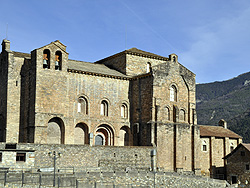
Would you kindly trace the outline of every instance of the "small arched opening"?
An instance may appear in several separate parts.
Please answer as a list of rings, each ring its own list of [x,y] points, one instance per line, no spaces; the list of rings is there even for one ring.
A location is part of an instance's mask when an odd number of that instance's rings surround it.
[[[175,101],[176,103],[177,99],[177,89],[173,84],[170,88],[170,101]]]
[[[100,114],[104,116],[108,116],[108,102],[106,100],[102,100],[101,103],[101,107]]]
[[[151,63],[149,61],[147,64],[147,68],[146,72],[148,73],[152,71]]]
[[[165,116],[165,118],[168,122],[170,119],[170,112],[169,107],[165,107],[164,109],[165,113],[164,112]]]
[[[179,121],[181,122],[185,122],[185,111],[182,109],[181,108],[179,115]]]
[[[128,118],[128,108],[126,104],[124,102],[121,107],[121,117],[124,118]]]
[[[80,113],[87,115],[88,113],[88,102],[86,98],[82,96],[78,98],[77,112]]]

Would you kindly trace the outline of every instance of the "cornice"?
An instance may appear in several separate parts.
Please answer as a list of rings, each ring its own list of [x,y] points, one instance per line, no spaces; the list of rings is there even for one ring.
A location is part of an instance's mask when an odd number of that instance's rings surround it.
[[[133,80],[142,79],[147,77],[151,77],[152,75],[152,73],[148,73],[140,75],[139,75],[128,77],[119,76],[111,75],[104,74],[91,72],[78,70],[72,69],[68,69],[66,70],[70,73],[75,73],[94,76],[104,77],[116,79],[127,80]]]

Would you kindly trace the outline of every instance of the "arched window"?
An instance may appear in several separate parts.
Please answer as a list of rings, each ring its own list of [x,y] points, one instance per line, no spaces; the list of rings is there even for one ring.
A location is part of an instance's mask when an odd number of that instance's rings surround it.
[[[151,72],[152,70],[151,65],[152,64],[148,62],[147,65],[147,73]]]
[[[170,88],[170,101],[177,101],[177,90],[175,86],[173,84]]]
[[[55,70],[61,70],[62,66],[62,53],[60,51],[56,51],[55,56]]]
[[[179,115],[179,121],[180,121],[184,122],[185,120],[185,111],[182,109],[181,108]]]
[[[124,118],[128,118],[128,111],[127,106],[124,102],[121,107],[121,117]]]
[[[86,114],[87,116],[88,112],[88,102],[85,97],[81,97],[83,96],[79,97],[78,101],[77,110],[78,113]]]
[[[104,116],[108,116],[108,102],[104,100],[101,102],[101,109],[100,114]]]
[[[50,51],[47,49],[46,48],[43,52],[43,68],[46,69],[50,69]]]

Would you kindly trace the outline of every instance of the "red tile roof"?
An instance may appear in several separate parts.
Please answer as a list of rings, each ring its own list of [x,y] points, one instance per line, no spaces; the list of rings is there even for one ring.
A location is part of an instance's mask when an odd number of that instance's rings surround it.
[[[208,136],[221,137],[238,138],[242,138],[242,137],[232,131],[228,129],[226,129],[220,126],[210,126],[200,125],[200,136]]]

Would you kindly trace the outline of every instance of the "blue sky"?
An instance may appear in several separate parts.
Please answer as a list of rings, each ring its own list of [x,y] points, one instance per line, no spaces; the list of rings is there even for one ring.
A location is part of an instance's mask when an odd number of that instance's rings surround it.
[[[11,42],[11,51],[29,52],[58,39],[67,46],[67,50],[71,59],[93,62],[129,48],[134,47],[160,55],[167,56],[172,53],[176,53],[179,57],[179,62],[195,73],[197,83],[203,83],[226,80],[249,71],[250,53],[250,0],[244,0],[139,0],[46,0],[40,1],[36,0],[14,0],[8,1],[4,0],[0,0],[1,13],[0,22],[0,36],[1,40],[7,37]]]

